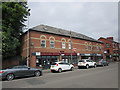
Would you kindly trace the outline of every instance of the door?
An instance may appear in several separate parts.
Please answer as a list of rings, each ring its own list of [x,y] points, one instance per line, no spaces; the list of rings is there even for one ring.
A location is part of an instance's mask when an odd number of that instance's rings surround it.
[[[91,59],[90,62],[91,66],[94,66],[94,63]]]
[[[65,70],[70,70],[70,64],[66,63],[64,63],[65,67]]]

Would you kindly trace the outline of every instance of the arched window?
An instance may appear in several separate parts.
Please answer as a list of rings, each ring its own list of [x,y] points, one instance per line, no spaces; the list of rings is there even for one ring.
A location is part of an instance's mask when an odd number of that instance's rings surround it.
[[[90,49],[92,52],[93,48],[93,47],[91,43],[89,43]]]
[[[46,47],[46,39],[47,39],[45,35],[41,35],[40,38],[41,39],[40,44],[41,47],[44,48]]]
[[[71,49],[72,47],[72,42],[69,38],[68,43],[68,49]]]
[[[99,50],[98,44],[96,44],[96,49]]]
[[[66,47],[66,41],[63,37],[61,40],[62,44],[62,48],[65,49]]]
[[[50,43],[50,48],[55,48],[55,39],[52,35],[49,39]]]
[[[89,43],[85,42],[85,50],[88,50],[88,44]]]

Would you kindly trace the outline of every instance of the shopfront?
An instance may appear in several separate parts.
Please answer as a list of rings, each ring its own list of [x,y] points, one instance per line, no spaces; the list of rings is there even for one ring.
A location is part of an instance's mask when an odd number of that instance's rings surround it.
[[[60,61],[59,60],[59,56],[36,56],[36,66],[38,67],[42,67],[44,69],[50,68],[50,65],[54,62]]]
[[[94,60],[94,58],[95,54],[80,54],[81,59],[89,59]]]
[[[37,54],[33,54],[36,56],[36,67],[43,67],[41,68],[46,69],[50,68],[51,64],[54,62],[59,62],[60,61],[73,64],[76,65],[77,65],[79,56],[75,53],[72,53],[72,56],[71,53],[63,53],[65,54],[61,53],[63,54],[59,53],[51,53],[45,52],[43,53],[42,51],[41,53],[36,55]]]

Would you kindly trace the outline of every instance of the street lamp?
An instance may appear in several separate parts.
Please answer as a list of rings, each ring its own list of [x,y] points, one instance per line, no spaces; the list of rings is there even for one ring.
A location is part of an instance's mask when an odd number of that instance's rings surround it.
[[[71,35],[72,37],[71,33],[71,29],[70,32],[70,39],[71,51],[70,49],[71,53],[71,55],[70,64],[72,61],[72,42],[71,37],[72,39]]]
[[[30,41],[29,29],[29,20],[30,12],[28,15],[28,31],[27,36],[28,34],[27,38],[28,36],[27,41],[27,66],[29,66],[30,54],[30,49],[29,45],[30,47],[29,42],[30,42],[29,39]],[[30,10],[32,9],[28,9],[28,13]]]

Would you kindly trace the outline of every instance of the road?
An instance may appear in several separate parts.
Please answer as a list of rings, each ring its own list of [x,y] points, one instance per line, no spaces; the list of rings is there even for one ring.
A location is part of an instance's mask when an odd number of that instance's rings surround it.
[[[43,76],[37,77],[32,77],[16,79],[12,81],[3,81],[2,84],[3,88],[118,88],[118,63],[110,63],[110,65],[109,66],[93,68],[85,69],[76,69],[73,71],[68,71],[60,73],[43,73]]]

